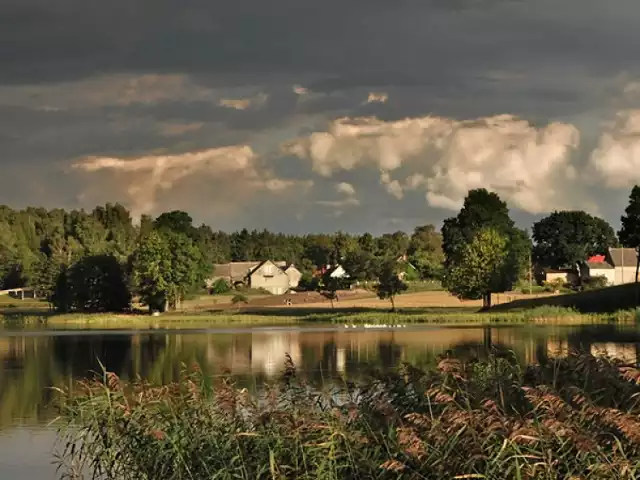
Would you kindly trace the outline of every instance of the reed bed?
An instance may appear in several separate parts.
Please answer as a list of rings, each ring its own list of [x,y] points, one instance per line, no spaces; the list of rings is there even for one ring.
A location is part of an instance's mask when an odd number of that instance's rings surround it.
[[[66,422],[60,431],[61,450],[60,469],[71,477],[84,468],[108,479],[487,479],[635,479],[640,473],[640,371],[608,358],[574,354],[545,364],[521,368],[510,356],[491,356],[487,361],[466,363],[444,355],[435,369],[426,372],[405,364],[394,373],[371,373],[368,380],[357,385],[347,382],[339,390],[321,391],[309,386],[288,360],[279,383],[265,385],[260,395],[251,395],[228,378],[215,385],[195,367],[185,370],[181,381],[167,386],[154,386],[141,381],[125,385],[112,373],[105,372],[94,380],[82,382],[74,391],[60,391],[60,411]]]

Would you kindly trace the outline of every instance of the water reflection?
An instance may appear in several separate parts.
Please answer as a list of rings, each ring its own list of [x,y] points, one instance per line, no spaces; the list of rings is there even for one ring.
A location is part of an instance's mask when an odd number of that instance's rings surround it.
[[[83,378],[100,369],[98,359],[110,370],[128,380],[139,376],[154,382],[166,383],[178,379],[182,368],[198,363],[206,375],[219,375],[228,371],[237,377],[239,383],[251,389],[276,375],[282,370],[285,354],[289,354],[298,367],[311,381],[321,383],[344,377],[356,380],[370,368],[390,369],[405,361],[424,367],[434,363],[438,355],[448,350],[464,358],[484,358],[491,349],[513,352],[522,363],[533,363],[565,355],[571,350],[613,355],[629,363],[637,362],[640,337],[637,330],[609,326],[579,328],[535,327],[402,329],[381,331],[342,329],[309,330],[297,329],[270,331],[246,329],[232,333],[209,332],[187,333],[163,332],[59,332],[0,333],[0,356],[2,363],[0,370],[0,428],[19,423],[40,423],[52,418],[53,413],[48,406],[53,394],[49,386],[72,385],[74,380]]]

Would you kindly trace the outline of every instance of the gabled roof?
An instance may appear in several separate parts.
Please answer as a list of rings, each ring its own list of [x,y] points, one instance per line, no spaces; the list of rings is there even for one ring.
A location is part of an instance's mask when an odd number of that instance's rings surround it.
[[[266,260],[262,262],[261,262],[256,266],[248,272],[247,276],[249,276],[253,275],[258,272],[261,268],[267,264],[273,264],[277,271],[284,274],[285,273],[282,268],[282,267],[286,265],[286,262],[275,262],[270,260]]]
[[[615,267],[635,267],[637,262],[637,258],[635,249],[631,248],[609,248],[609,253],[614,266]]]
[[[216,264],[214,268],[213,277],[224,277],[234,279],[242,279],[247,275],[247,273],[261,263],[254,261],[252,262],[232,262],[224,264]]]

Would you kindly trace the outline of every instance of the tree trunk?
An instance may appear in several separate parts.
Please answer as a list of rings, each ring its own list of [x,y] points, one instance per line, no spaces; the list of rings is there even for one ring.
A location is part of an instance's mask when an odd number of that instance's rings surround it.
[[[395,300],[393,295],[389,297],[392,307],[392,312],[396,312]]]
[[[639,301],[639,291],[640,286],[638,282],[638,276],[640,268],[640,254],[637,254],[636,270],[635,275],[635,305],[637,308]]]
[[[486,309],[484,310],[491,308],[491,292],[490,292],[483,294],[483,309]]]

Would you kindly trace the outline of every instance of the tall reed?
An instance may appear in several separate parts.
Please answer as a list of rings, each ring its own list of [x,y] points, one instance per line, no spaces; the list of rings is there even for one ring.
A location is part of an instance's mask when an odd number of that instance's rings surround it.
[[[494,355],[485,362],[466,363],[444,355],[436,369],[424,372],[406,364],[392,374],[371,372],[369,380],[358,386],[347,382],[337,390],[320,391],[306,383],[289,359],[279,382],[265,386],[261,394],[254,397],[227,378],[216,386],[195,367],[185,371],[181,382],[165,386],[153,386],[141,381],[124,386],[112,372],[81,383],[79,392],[62,391],[60,406],[67,422],[61,431],[63,470],[85,467],[106,478],[141,479],[385,479],[395,478],[418,479],[484,478],[489,479],[633,479],[640,474],[640,371],[606,358],[573,354],[566,358],[522,369],[511,357]]]

